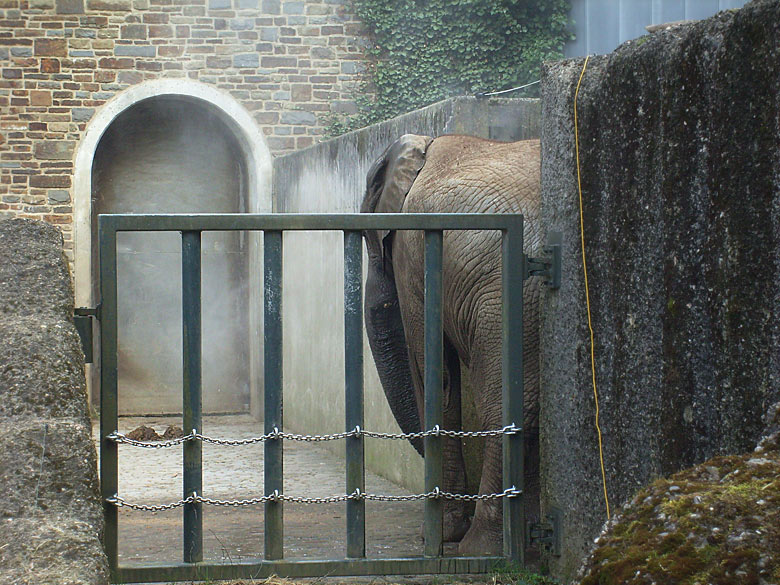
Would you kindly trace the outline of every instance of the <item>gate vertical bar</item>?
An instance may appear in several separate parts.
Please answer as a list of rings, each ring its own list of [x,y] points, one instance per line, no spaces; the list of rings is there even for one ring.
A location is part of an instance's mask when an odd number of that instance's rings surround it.
[[[201,311],[201,233],[197,231],[182,231],[182,294],[183,376],[183,424],[186,434],[192,430],[202,432],[202,374]],[[189,563],[200,562],[203,558],[203,529],[202,502],[194,502],[183,505],[183,561]],[[202,443],[196,439],[183,443],[183,495],[185,499],[193,494],[202,495]]]
[[[443,375],[442,305],[442,262],[443,232],[439,230],[425,230],[425,267],[424,272],[425,288],[424,311],[424,429],[428,430],[443,423],[442,389]],[[442,552],[442,499],[427,499],[425,503],[424,530],[425,539],[424,554],[428,556],[440,556]],[[424,438],[425,466],[425,491],[430,492],[442,485],[442,436],[429,436]]]
[[[107,437],[118,428],[118,403],[117,388],[118,384],[117,355],[117,276],[116,231],[106,218],[100,217],[98,222],[99,228],[100,300],[101,304],[100,331],[101,340],[100,348],[100,482],[105,524],[103,542],[113,579],[117,568],[118,546],[118,510],[116,506],[105,501],[118,493],[118,444]]]
[[[523,429],[520,433],[503,435],[503,489],[514,487],[523,491],[524,471],[523,415],[524,411],[523,330],[523,289],[526,259],[523,250],[523,217],[519,216],[513,219],[509,229],[503,233],[502,250],[502,295],[503,327],[502,331],[503,421],[504,426],[514,423]],[[517,497],[505,498],[503,504],[504,556],[512,562],[524,565],[524,530],[525,524],[524,495]]]
[[[344,231],[344,299],[345,321],[345,425],[347,431],[364,425],[363,366],[362,276],[362,238],[361,231]],[[346,506],[347,542],[347,558],[365,558],[365,500],[347,500]],[[364,437],[359,436],[346,438],[346,493],[351,494],[358,488],[361,493],[365,493],[364,453]]]
[[[264,232],[264,386],[265,433],[272,433],[276,429],[283,431],[283,412],[282,401],[283,379],[282,358],[283,354],[282,341],[282,231],[268,230]],[[268,560],[283,559],[283,501],[272,501],[265,502],[264,556]],[[281,438],[266,440],[264,448],[264,491],[266,496],[283,493],[283,442]]]

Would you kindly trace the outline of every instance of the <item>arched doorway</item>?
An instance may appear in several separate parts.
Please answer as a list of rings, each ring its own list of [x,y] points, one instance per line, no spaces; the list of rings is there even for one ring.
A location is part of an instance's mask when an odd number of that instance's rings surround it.
[[[89,297],[97,300],[97,214],[102,213],[176,213],[270,211],[270,192],[259,189],[270,184],[270,156],[257,128],[242,126],[215,97],[223,100],[227,97],[197,83],[183,93],[179,83],[176,91],[139,91],[109,118],[103,122],[89,161],[89,181],[77,178],[74,200],[82,222],[76,228],[76,296],[85,296],[83,244],[89,239]],[[172,233],[118,234],[119,332],[119,413],[168,413],[181,411],[181,341],[180,236]],[[256,280],[259,236],[233,233],[203,233],[203,406],[205,412],[231,412],[259,409],[260,367],[259,307],[257,294],[247,283]],[[84,199],[87,181],[89,188],[89,238],[85,236]],[[258,131],[253,138],[246,130]]]

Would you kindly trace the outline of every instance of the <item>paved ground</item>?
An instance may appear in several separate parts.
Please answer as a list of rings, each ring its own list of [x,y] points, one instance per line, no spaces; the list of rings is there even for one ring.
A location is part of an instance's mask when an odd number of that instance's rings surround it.
[[[181,499],[181,446],[165,449],[143,449],[120,444],[119,457],[119,494],[129,502],[156,505]],[[290,558],[343,558],[345,554],[345,504],[307,505],[285,503],[285,557]],[[121,508],[119,516],[119,561],[181,561],[181,509],[162,512],[143,512]],[[214,499],[237,499],[262,496],[263,460],[263,444],[233,447],[207,444],[203,446],[204,488],[203,495]],[[263,555],[263,506],[259,505],[239,508],[204,506],[204,558],[236,560]],[[367,552],[369,556],[394,557],[423,554],[420,532],[423,510],[422,501],[393,503],[367,502]],[[344,462],[317,444],[286,440],[284,461],[285,477],[284,492],[290,496],[324,497],[345,493]],[[262,425],[247,415],[204,417],[204,435],[223,438],[247,438],[262,434]],[[161,435],[169,424],[182,425],[178,417],[120,418],[119,430],[125,434],[143,424],[152,427]],[[367,492],[397,495],[405,493],[403,489],[373,474],[366,474]]]

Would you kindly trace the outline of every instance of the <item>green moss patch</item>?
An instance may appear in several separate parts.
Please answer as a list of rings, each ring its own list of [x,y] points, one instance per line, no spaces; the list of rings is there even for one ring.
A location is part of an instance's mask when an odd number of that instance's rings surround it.
[[[654,583],[658,585],[711,585],[780,583],[780,451],[773,450],[741,456],[717,457],[703,464],[657,481],[638,493],[597,542],[597,547],[588,561],[581,585],[625,585]]]

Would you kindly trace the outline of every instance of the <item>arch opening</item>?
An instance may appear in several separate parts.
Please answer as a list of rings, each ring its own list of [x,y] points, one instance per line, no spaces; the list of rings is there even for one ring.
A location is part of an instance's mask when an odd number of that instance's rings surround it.
[[[107,104],[91,123],[77,153],[74,200],[75,287],[78,305],[92,305],[98,301],[97,215],[103,213],[270,212],[270,154],[250,115],[230,97],[201,84],[159,80],[131,88]],[[181,246],[179,233],[120,233],[118,239],[119,333],[119,405],[121,414],[160,414],[181,412]],[[202,242],[203,412],[261,412],[261,314],[257,287],[249,288],[248,282],[257,282],[262,236],[254,233],[204,233]],[[99,365],[91,373],[92,387],[97,388]]]

